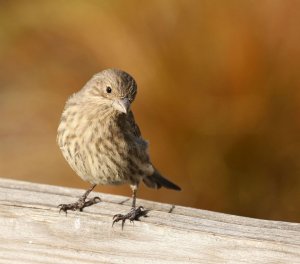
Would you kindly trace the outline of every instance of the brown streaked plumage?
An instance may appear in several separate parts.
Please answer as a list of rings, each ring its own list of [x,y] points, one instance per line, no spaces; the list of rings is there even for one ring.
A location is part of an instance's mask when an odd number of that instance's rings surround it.
[[[122,220],[122,226],[126,219],[135,220],[140,216],[146,214],[146,210],[141,207],[136,208],[135,204],[137,188],[141,180],[149,187],[154,188],[164,187],[176,190],[180,190],[180,188],[160,175],[151,162],[147,151],[148,143],[142,138],[140,130],[135,122],[133,113],[130,109],[130,104],[134,101],[137,91],[137,86],[135,80],[127,73],[123,71],[115,69],[107,69],[93,76],[81,90],[73,95],[67,100],[58,129],[57,140],[59,146],[65,158],[73,170],[84,180],[93,184],[91,188],[80,198],[78,202],[71,204],[60,204],[60,210],[67,212],[67,210],[81,210],[85,207],[97,203],[100,199],[97,197],[86,201],[88,195],[97,184],[103,185],[108,184],[130,184],[133,191],[133,195],[132,210],[126,215],[115,215],[113,223]]]

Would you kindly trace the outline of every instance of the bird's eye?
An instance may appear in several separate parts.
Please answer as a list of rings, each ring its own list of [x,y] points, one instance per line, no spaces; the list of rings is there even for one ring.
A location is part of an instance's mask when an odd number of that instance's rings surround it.
[[[106,87],[106,92],[109,93],[111,93],[112,92],[112,88],[109,86]]]

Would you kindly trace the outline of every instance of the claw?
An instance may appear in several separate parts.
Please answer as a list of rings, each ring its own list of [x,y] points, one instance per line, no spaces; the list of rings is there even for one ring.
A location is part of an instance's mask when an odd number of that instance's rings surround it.
[[[130,212],[124,215],[120,214],[117,214],[113,216],[113,220],[112,225],[113,227],[115,223],[121,221],[122,219],[122,230],[123,230],[126,220],[128,219],[131,223],[135,221],[139,221],[139,218],[142,216],[146,217],[149,210],[145,210],[143,206],[139,206],[138,208],[132,208]]]
[[[59,204],[58,207],[60,208],[59,212],[60,214],[62,210],[63,211],[66,213],[67,216],[67,212],[68,210],[77,211],[75,210],[83,211],[84,208],[95,204],[100,202],[102,200],[98,197],[95,197],[90,199],[87,201],[81,197],[77,202],[68,204]]]
[[[59,213],[61,213],[61,211],[65,212],[66,216],[67,215],[67,211],[70,210],[75,210],[77,209],[72,208],[76,206],[76,203],[71,203],[73,204],[61,204],[57,206],[60,208]]]
[[[82,209],[84,208],[95,204],[100,202],[102,200],[98,197],[95,197],[85,202],[84,203],[81,208],[79,208],[80,211],[84,210]]]

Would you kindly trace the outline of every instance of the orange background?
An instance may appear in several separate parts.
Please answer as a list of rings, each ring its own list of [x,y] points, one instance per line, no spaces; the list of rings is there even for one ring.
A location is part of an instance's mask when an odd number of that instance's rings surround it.
[[[65,186],[87,188],[88,184],[75,175],[63,158],[56,144],[56,131],[65,101],[69,95],[80,89],[93,74],[106,68],[113,67],[125,70],[134,76],[139,86],[138,95],[133,107],[134,112],[144,137],[150,141],[150,152],[154,163],[162,173],[182,187],[183,191],[179,193],[166,190],[155,191],[142,187],[138,197],[143,198],[252,217],[300,222],[300,122],[300,1],[284,0],[240,1],[177,1],[173,0],[141,1],[94,0],[82,1],[29,1],[0,1],[0,176],[4,177]],[[130,195],[128,186],[116,187],[97,187],[98,191]]]

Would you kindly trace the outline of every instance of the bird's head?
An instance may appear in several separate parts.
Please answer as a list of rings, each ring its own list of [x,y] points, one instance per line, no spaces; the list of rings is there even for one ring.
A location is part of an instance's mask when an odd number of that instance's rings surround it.
[[[135,81],[132,76],[125,72],[117,69],[106,69],[94,75],[92,78],[81,91],[80,93],[84,95],[84,97],[90,99],[87,101],[98,103],[107,108],[111,108],[116,111],[127,114],[130,110],[130,104],[134,101],[137,91],[137,86]]]

